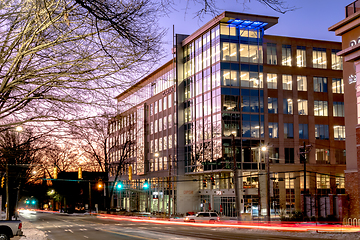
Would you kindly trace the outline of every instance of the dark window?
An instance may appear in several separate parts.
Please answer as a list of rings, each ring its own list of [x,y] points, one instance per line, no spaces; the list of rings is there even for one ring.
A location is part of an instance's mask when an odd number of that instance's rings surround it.
[[[285,163],[294,163],[294,148],[285,148]]]

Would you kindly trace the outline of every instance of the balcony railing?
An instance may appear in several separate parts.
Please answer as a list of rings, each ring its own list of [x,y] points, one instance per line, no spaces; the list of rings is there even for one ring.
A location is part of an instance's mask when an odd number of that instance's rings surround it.
[[[346,17],[347,17],[355,13],[360,11],[360,0],[357,0],[350,4],[345,7],[345,11]]]

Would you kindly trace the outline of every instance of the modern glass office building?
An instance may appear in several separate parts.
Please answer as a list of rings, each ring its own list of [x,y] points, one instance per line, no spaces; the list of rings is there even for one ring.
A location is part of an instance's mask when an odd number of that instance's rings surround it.
[[[234,161],[239,179],[238,193],[241,214],[252,216],[266,213],[267,192],[270,193],[271,213],[288,212],[304,209],[303,193],[307,194],[307,215],[325,216],[336,213],[336,196],[344,193],[345,143],[344,104],[342,72],[342,59],[335,54],[341,49],[341,43],[315,40],[265,35],[266,30],[277,23],[277,18],[265,16],[228,12],[224,12],[189,36],[177,35],[174,48],[174,58],[117,97],[120,115],[110,120],[109,129],[111,136],[109,140],[110,158],[114,164],[122,160],[124,145],[130,142],[132,152],[126,159],[126,167],[121,169],[122,179],[129,185],[126,191],[119,192],[114,201],[114,206],[130,210],[136,209],[154,212],[169,212],[182,214],[204,210],[216,211],[226,216],[235,216]],[[304,190],[304,172],[300,148],[305,143],[307,152],[306,192]],[[266,159],[270,161],[270,180],[267,180]],[[151,182],[149,190],[142,187],[143,181]],[[131,181],[128,180],[129,166],[133,176]],[[332,207],[319,208],[320,202]],[[115,167],[110,178],[114,180]],[[260,149],[265,146],[266,152]]]

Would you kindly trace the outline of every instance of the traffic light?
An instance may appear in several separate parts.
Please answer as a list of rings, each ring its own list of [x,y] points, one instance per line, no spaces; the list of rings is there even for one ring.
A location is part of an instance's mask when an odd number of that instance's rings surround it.
[[[130,182],[132,179],[132,165],[129,165],[128,174]]]
[[[207,186],[207,181],[206,177],[203,181],[203,188],[206,188]]]
[[[30,204],[30,201],[28,200],[26,200],[26,204]]]
[[[1,188],[4,188],[5,179],[4,175],[1,180]]]
[[[78,179],[82,179],[82,169],[80,166],[78,169]]]
[[[215,184],[215,181],[214,176],[211,176],[211,183],[214,187]]]
[[[57,179],[58,175],[58,171],[57,167],[54,167],[53,172],[53,179]]]
[[[123,188],[123,184],[120,180],[117,184],[117,186],[116,186],[118,190],[122,189]]]
[[[149,189],[149,185],[150,186],[147,180],[146,179],[143,185],[143,189]]]
[[[35,204],[36,202],[36,200],[32,200],[32,202],[30,203]]]

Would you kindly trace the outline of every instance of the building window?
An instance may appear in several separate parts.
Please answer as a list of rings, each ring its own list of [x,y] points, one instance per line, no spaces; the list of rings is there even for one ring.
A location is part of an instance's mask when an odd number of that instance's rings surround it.
[[[154,112],[154,105],[152,104],[150,104],[150,116],[152,116]]]
[[[241,71],[240,76],[241,82],[241,86],[244,87],[259,88],[263,88],[263,74],[261,73],[249,71]]]
[[[158,107],[157,102],[158,101],[154,102],[154,114],[157,114],[158,112]]]
[[[277,98],[272,98],[268,97],[268,113],[272,113],[277,114],[278,112],[278,102]]]
[[[294,163],[294,148],[286,148],[284,149],[285,151],[285,162],[286,164],[290,163]]]
[[[163,111],[162,110],[162,99],[160,99],[158,103],[159,107],[159,112]]]
[[[346,150],[344,149],[335,149],[335,156],[336,164],[346,164]]]
[[[277,89],[277,74],[269,73],[267,75],[267,85],[268,89]]]
[[[268,43],[267,46],[267,64],[275,65],[277,64],[277,60],[276,45],[275,43]]]
[[[334,128],[334,140],[345,140],[345,126],[343,126],[335,125]]]
[[[299,139],[308,139],[308,124],[299,124]]]
[[[335,93],[344,94],[344,86],[343,79],[337,78],[333,78],[332,81],[332,92]]]
[[[220,33],[221,35],[236,36],[236,27],[234,25],[226,24],[220,24]]]
[[[163,130],[163,126],[162,121],[164,119],[161,118],[157,121],[159,121],[159,132]]]
[[[297,67],[306,67],[306,47],[304,46],[297,46],[296,55],[296,57]]]
[[[167,127],[167,119],[166,115],[163,119],[163,125],[164,131]]]
[[[343,70],[343,61],[342,56],[337,56],[337,52],[341,51],[339,50],[332,49],[331,52],[331,59],[332,69],[335,70]]]
[[[336,174],[336,188],[344,189],[345,187],[345,178],[344,174]]]
[[[330,164],[330,153],[329,149],[315,149],[315,159],[317,164]]]
[[[239,86],[238,73],[238,71],[225,70],[221,71],[223,72],[222,77],[223,77],[222,84],[224,86]],[[201,93],[200,91],[199,93]]]
[[[269,122],[269,137],[272,138],[278,138],[278,123],[274,122]]]
[[[222,60],[225,61],[238,61],[237,45],[238,44],[234,43],[223,42],[222,45]]]
[[[328,116],[328,102],[326,101],[316,101],[315,99],[314,104],[314,115],[317,116]]]
[[[240,56],[240,60],[241,62],[258,63],[263,63],[263,57],[262,46],[246,44],[240,44],[240,50],[239,48]]]
[[[168,108],[171,108],[172,106],[172,97],[171,96],[173,95],[168,95]]]
[[[284,114],[293,114],[293,100],[291,99],[283,99],[283,110]]]
[[[294,138],[293,129],[293,123],[284,123],[284,138]]]
[[[292,76],[290,75],[282,75],[283,89],[284,90],[292,90]]]
[[[153,134],[154,132],[154,126],[153,122],[150,122],[150,133]]]
[[[167,96],[165,96],[163,100],[163,109],[166,110],[167,106]]]
[[[326,69],[327,67],[326,49],[324,48],[313,48],[313,68],[319,68]]]
[[[314,87],[314,91],[317,92],[327,92],[327,78],[325,77],[314,77],[313,79]]]
[[[330,187],[330,176],[327,174],[321,174],[317,173],[316,175],[317,183],[317,188],[320,189],[329,189]]]
[[[308,115],[308,100],[300,99],[297,100],[298,104],[298,114],[301,115]]]
[[[306,76],[297,76],[297,90],[300,91],[307,91],[307,80]]]
[[[154,128],[154,132],[157,133],[158,131],[158,123],[156,119],[154,125],[155,125]]]
[[[285,188],[288,189],[293,189],[294,187],[295,180],[294,173],[285,173]]]
[[[282,45],[282,65],[285,66],[289,66],[293,65],[291,63],[292,60],[291,55],[291,45]]]
[[[327,140],[329,139],[329,130],[328,125],[322,125],[316,124],[315,127],[315,135],[316,139]]]
[[[333,115],[336,117],[344,117],[344,102],[333,102]]]

